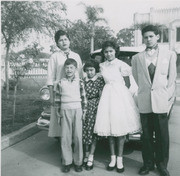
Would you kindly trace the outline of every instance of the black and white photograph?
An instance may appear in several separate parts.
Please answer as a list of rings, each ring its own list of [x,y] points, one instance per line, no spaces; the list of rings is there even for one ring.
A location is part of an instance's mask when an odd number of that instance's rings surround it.
[[[31,0],[24,1],[20,0],[9,1],[1,0],[1,176],[93,176],[136,176],[140,175],[155,176],[180,176],[180,170],[180,28],[180,0],[63,0],[41,0],[37,1]]]

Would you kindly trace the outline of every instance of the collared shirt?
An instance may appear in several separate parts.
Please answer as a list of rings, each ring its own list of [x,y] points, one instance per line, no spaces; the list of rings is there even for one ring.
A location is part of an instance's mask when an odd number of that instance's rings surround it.
[[[94,81],[98,78],[99,74],[97,76],[97,74],[91,79],[90,79],[87,77],[86,76],[84,80],[87,82],[91,80]]]
[[[105,69],[107,68],[111,68],[113,70],[118,69],[122,76],[130,76],[132,73],[131,67],[129,65],[122,61],[116,58],[114,60],[110,61],[106,60],[106,61],[100,64],[100,68],[101,72],[105,67]]]
[[[61,83],[62,81],[66,81],[70,83],[70,82],[74,83],[72,82],[77,82],[78,80],[79,84],[80,98],[81,105],[84,112],[87,108],[87,101],[86,94],[84,86],[84,84],[83,80],[82,80],[78,78],[74,77],[74,79],[70,80],[66,79],[68,78],[63,78],[61,81],[57,82],[58,81],[54,82],[54,86],[55,102],[58,104],[62,103],[61,102]],[[73,101],[71,105],[73,105],[75,108],[75,104],[73,104]],[[66,91],[70,91],[72,90],[68,90]]]
[[[157,46],[153,48],[155,49],[148,50],[148,49],[147,47],[145,54],[146,52],[146,65],[148,69],[148,66],[152,63],[155,67],[157,65],[158,53],[159,52],[158,45],[155,45]]]
[[[47,85],[53,85],[54,80],[55,81],[59,81],[61,78],[65,77],[63,66],[64,66],[64,62],[66,61],[67,57],[65,53],[63,51],[59,50],[59,51],[53,53],[50,58],[48,65],[47,81]],[[79,74],[77,73],[76,72],[76,76],[80,76],[81,78],[83,76],[82,71],[82,62],[80,56],[76,53],[70,50],[69,53],[68,57],[73,59],[76,60],[78,66],[78,70]]]
[[[155,46],[150,47],[146,47],[146,51],[155,50],[159,49],[158,48],[158,44],[153,45]]]
[[[107,60],[104,62],[106,66],[115,65],[116,64],[118,59],[116,58],[110,61]]]
[[[67,51],[63,53],[65,54],[67,59],[70,58],[69,55],[70,51]]]

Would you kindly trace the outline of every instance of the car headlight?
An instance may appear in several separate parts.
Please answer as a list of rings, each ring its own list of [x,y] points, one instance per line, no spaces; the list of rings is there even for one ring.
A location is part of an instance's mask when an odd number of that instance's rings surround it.
[[[48,87],[44,87],[40,89],[40,97],[42,100],[46,100],[46,101],[50,99],[50,95],[49,88]]]

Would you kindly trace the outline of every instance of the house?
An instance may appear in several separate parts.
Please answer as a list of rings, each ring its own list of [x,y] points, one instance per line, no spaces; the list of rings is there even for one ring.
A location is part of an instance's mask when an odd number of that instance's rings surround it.
[[[151,8],[149,13],[135,13],[134,16],[134,25],[137,26],[138,24],[147,23],[154,24],[158,24],[162,25],[159,43],[159,45],[165,48],[166,49],[174,50],[177,53],[178,57],[177,63],[178,67],[178,71],[180,74],[180,7],[176,7],[178,8],[164,9],[157,9]],[[142,45],[142,37],[140,29],[136,28],[135,31],[135,46],[139,46]]]
[[[176,51],[179,55],[180,53],[180,7],[176,8],[168,9],[157,9],[151,8],[149,13],[142,13],[144,14],[136,13],[134,15],[134,25],[145,23],[155,24],[159,24],[164,26],[161,30],[161,34],[159,44],[167,48]],[[135,32],[135,46],[138,46],[142,44],[142,38],[141,33],[139,29],[136,29]]]
[[[151,8],[149,13],[135,13],[134,16],[134,26],[138,26],[138,24],[148,23],[153,24],[158,24],[163,26],[161,29],[160,33],[160,37],[159,44],[160,46],[166,48],[164,49],[169,49],[175,51],[177,54],[177,68],[178,76],[176,82],[176,96],[180,96],[180,7],[176,7],[178,8],[162,9],[157,9]],[[136,28],[135,31],[135,46],[140,46],[143,44],[142,39],[142,37],[140,29]]]

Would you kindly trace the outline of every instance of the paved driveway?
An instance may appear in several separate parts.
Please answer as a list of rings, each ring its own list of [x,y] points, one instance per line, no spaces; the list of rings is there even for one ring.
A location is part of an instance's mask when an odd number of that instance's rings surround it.
[[[125,172],[122,174],[120,174],[115,171],[109,172],[105,170],[105,166],[108,164],[110,155],[107,141],[103,141],[99,143],[96,151],[95,158],[94,169],[90,171],[85,170],[80,173],[76,173],[73,169],[67,174],[62,173],[60,169],[60,150],[59,143],[55,139],[47,137],[47,131],[42,131],[21,142],[2,151],[1,156],[1,172],[2,176],[59,176],[63,175],[70,176],[93,176],[110,176],[108,175],[114,176],[118,175],[127,176],[134,176],[138,175],[138,169],[142,166],[142,161],[140,147],[134,144],[130,146],[131,145],[126,145],[124,153],[124,160]],[[170,158],[168,168],[172,176],[180,176],[180,101],[177,101],[174,106],[172,112],[169,124],[170,132]],[[156,170],[150,173],[149,176],[157,176],[158,174]]]

